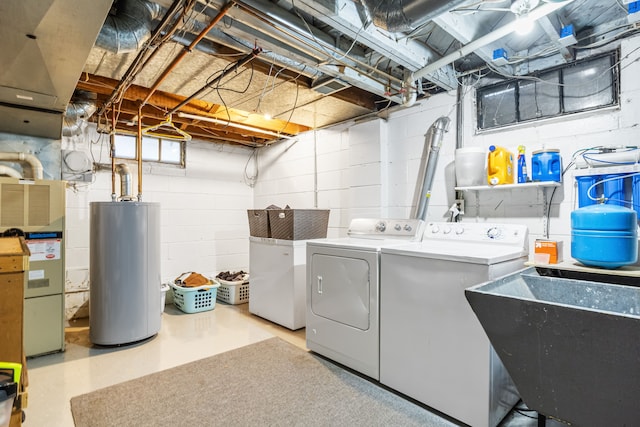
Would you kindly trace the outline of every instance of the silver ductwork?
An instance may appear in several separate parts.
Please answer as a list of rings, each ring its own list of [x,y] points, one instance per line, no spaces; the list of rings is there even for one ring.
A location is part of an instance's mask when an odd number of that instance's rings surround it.
[[[121,191],[120,200],[125,201],[130,201],[134,200],[132,193],[132,176],[130,170],[126,164],[117,164],[116,171],[120,177],[121,187]]]
[[[83,91],[76,91],[78,92],[72,99],[68,105],[63,116],[63,120],[62,135],[67,137],[81,134],[82,130],[82,125],[87,122],[90,117],[94,114],[97,108],[96,103],[97,95],[95,94]]]
[[[389,0],[360,0],[373,24],[378,27],[391,32],[403,32],[412,30],[416,28],[437,16],[447,12],[462,4],[466,0]]]
[[[29,166],[31,173],[31,178],[36,179],[43,179],[44,171],[43,165],[37,157],[31,154],[22,153],[14,152],[0,152],[0,161],[8,161],[12,162],[25,163]]]
[[[426,222],[427,210],[431,195],[431,190],[437,165],[438,157],[444,134],[449,129],[450,119],[444,116],[437,119],[431,126],[425,135],[425,144],[424,151],[427,152],[423,156],[425,167],[419,177],[414,206],[414,211],[411,217],[416,219],[420,219]]]
[[[153,29],[153,21],[162,15],[162,9],[160,5],[144,0],[118,0],[114,5],[115,12],[108,15],[97,38],[95,45],[99,47],[117,54],[137,51],[150,36]]]

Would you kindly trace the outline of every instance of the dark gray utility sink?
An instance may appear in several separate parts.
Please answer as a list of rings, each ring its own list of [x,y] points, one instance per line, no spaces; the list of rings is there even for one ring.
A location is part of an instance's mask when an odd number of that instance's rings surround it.
[[[514,382],[525,404],[541,414],[578,426],[640,426],[640,288],[629,286],[561,278],[540,276],[533,267],[495,280],[465,290],[466,297],[496,351]]]

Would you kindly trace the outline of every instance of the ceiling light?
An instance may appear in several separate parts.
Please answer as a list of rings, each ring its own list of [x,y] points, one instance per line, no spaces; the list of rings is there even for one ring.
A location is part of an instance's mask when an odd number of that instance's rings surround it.
[[[206,116],[200,116],[186,113],[178,112],[178,116],[182,118],[188,118],[188,119],[204,121],[245,130],[266,135],[273,136],[277,138],[284,139],[296,139],[296,137],[289,136],[267,130],[262,129],[246,125],[241,124]]]
[[[517,24],[515,32],[520,35],[524,35],[528,34],[533,30],[534,26],[534,21],[529,17],[528,13],[522,13],[517,16],[516,19]]]
[[[264,113],[263,116],[266,120],[270,120],[272,119],[272,115],[268,113]]]

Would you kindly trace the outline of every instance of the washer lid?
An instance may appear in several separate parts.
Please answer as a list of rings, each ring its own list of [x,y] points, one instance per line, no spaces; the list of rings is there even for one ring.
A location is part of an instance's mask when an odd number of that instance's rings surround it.
[[[399,239],[362,238],[351,237],[341,238],[317,239],[308,241],[308,247],[339,248],[345,248],[357,250],[372,251],[378,251],[384,247],[401,245],[407,243],[407,240]]]
[[[386,248],[382,248],[382,254],[390,254],[406,256],[426,258],[436,260],[443,260],[478,264],[489,265],[516,259],[522,257],[526,260],[527,256],[526,250],[522,247],[498,245],[489,245],[453,242],[439,242],[424,241],[415,243],[400,245]]]

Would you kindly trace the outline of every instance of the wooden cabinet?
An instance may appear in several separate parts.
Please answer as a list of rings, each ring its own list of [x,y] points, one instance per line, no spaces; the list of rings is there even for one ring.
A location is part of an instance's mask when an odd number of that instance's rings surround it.
[[[22,375],[17,408],[12,415],[10,426],[15,427],[21,425],[23,402],[26,402],[26,388],[27,384],[26,361],[24,350],[24,323],[23,319],[24,311],[24,292],[25,278],[29,263],[29,251],[22,237],[1,237],[0,242],[0,292],[2,296],[0,300],[0,361],[18,363],[23,365]]]

